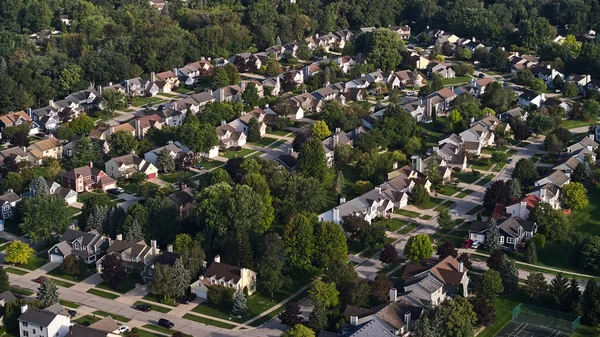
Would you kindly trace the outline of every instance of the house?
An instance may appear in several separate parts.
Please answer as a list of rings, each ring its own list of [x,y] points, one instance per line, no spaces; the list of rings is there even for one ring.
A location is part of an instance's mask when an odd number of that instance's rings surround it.
[[[229,59],[229,62],[233,64],[238,68],[239,72],[255,72],[261,68],[262,64],[261,59],[255,54],[247,52],[245,53],[241,53],[234,56]]]
[[[400,85],[401,86],[411,85],[420,86],[424,80],[424,79],[420,72],[414,72],[407,70],[401,70],[403,71],[398,71],[392,74],[394,75],[399,79]],[[416,75],[413,79],[413,74]]]
[[[554,78],[558,76],[560,78],[564,80],[564,75],[556,70],[551,67],[553,66],[549,65],[545,65],[547,66],[537,66],[532,69],[532,72],[534,76],[543,80],[547,86],[552,88],[554,87],[554,83],[553,82]]]
[[[178,218],[181,220],[188,218],[192,212],[195,204],[195,199],[194,192],[189,188],[184,185],[182,185],[179,190],[176,191],[169,195],[169,200],[172,204],[178,211]]]
[[[285,169],[289,172],[295,172],[296,170],[297,165],[298,153],[294,152],[293,148],[290,147],[287,154],[280,155],[280,156],[274,159],[274,161],[279,165],[277,166],[282,167]]]
[[[184,119],[186,114],[188,110],[195,114],[197,113],[205,106],[216,101],[216,100],[213,96],[213,91],[204,91],[206,92],[197,93],[190,96],[184,99],[179,100],[168,103],[164,105],[164,108],[170,108],[178,111],[183,114],[182,118]]]
[[[294,111],[294,108],[301,108],[303,112],[307,112],[315,110],[319,111],[316,108],[317,102],[316,97],[309,93],[304,93],[302,94],[291,97],[289,101],[292,108]],[[298,115],[296,113],[296,118]]]
[[[589,135],[586,137],[582,138],[579,142],[574,144],[567,147],[567,153],[571,154],[576,153],[581,150],[583,149],[587,149],[587,150],[592,152],[593,153],[598,149],[599,145],[599,144],[594,141],[594,135]]]
[[[540,186],[534,188],[531,192],[527,193],[527,196],[532,195],[538,198],[542,202],[550,204],[554,209],[561,209],[560,196],[560,187],[551,183],[549,183],[544,185]]]
[[[26,112],[22,111],[14,112],[4,115],[0,116],[0,131],[4,131],[5,128],[8,127],[18,126],[24,124],[28,126],[28,131],[29,135],[33,135],[39,132],[39,125],[35,122],[32,119]]]
[[[418,53],[414,52],[410,52],[406,51],[403,55],[402,63],[403,67],[412,69],[423,70],[427,69],[431,61],[422,55]]]
[[[518,52],[513,52],[508,55],[508,60],[510,64],[510,69],[514,77],[517,71],[522,70],[526,68],[531,68],[536,67],[539,63],[538,58],[534,55],[522,55]]]
[[[306,82],[308,79],[321,71],[320,63],[318,62],[314,62],[309,65],[305,66],[302,70],[303,77]]]
[[[51,158],[60,159],[63,153],[62,144],[55,138],[51,135],[49,138],[36,142],[30,145],[27,149],[27,153],[31,155],[33,165],[40,165],[43,163],[43,159],[47,158]]]
[[[467,275],[468,269],[454,257],[450,256],[438,261],[432,260],[425,261],[425,265],[407,264],[402,276],[404,280],[404,291],[406,292],[399,297],[405,299],[410,303],[421,306],[430,305],[439,305],[447,299],[457,295],[466,297],[468,293],[469,276]]]
[[[94,167],[92,161],[88,165],[79,167],[63,173],[61,181],[62,187],[73,190],[78,193],[89,192],[98,189],[102,190],[104,192],[111,189],[116,188],[116,180],[112,178],[103,171]]]
[[[524,197],[513,200],[510,204],[505,207],[505,213],[522,219],[528,219],[530,213],[539,202],[541,202],[540,198],[533,194],[529,194]]]
[[[88,327],[83,325],[77,324],[72,325],[69,331],[65,337],[118,337],[119,334],[91,327],[96,325],[105,319],[95,323]],[[106,316],[105,318],[111,318],[110,316]]]
[[[407,40],[410,38],[411,30],[410,26],[406,25],[402,26],[390,26],[389,29],[394,32],[395,32],[399,35],[401,39],[406,40]]]
[[[529,107],[530,105],[534,105],[538,107],[542,105],[542,104],[546,99],[546,97],[544,93],[539,93],[528,90],[522,90],[522,93],[518,95],[518,103],[524,106]]]
[[[142,280],[144,284],[148,284],[152,281],[154,274],[155,265],[158,264],[171,266],[171,267],[175,265],[176,260],[181,256],[177,253],[173,253],[173,249],[172,245],[169,245],[166,252],[163,252],[154,259],[153,263],[144,267],[142,273]]]
[[[565,160],[562,161],[552,168],[554,170],[565,172],[574,172],[575,168],[582,162],[585,160],[585,156],[580,156],[578,154],[574,155],[573,155]],[[589,151],[586,149],[581,149],[579,153]]]
[[[24,161],[30,161],[30,157],[26,151],[26,147],[13,147],[1,150],[0,151],[0,165],[5,166],[10,163],[13,164],[17,164]]]
[[[528,116],[528,112],[519,107],[513,109],[503,112],[502,113],[498,115],[499,119],[506,123],[510,122],[511,119],[518,119],[524,122],[525,122]]]
[[[583,88],[587,86],[592,80],[591,75],[587,74],[584,75],[571,73],[567,76],[565,76],[564,81],[567,82],[574,82],[578,87],[579,88]]]
[[[13,190],[9,188],[4,194],[0,195],[0,202],[2,213],[1,218],[4,220],[11,218],[18,203],[22,200],[20,196],[16,194]]]
[[[462,144],[463,148],[466,152],[472,153],[476,155],[480,155],[483,148],[493,146],[494,144],[495,136],[493,132],[489,130],[485,127],[480,124],[477,124],[472,127],[460,133],[459,135],[462,140]]]
[[[213,71],[214,67],[210,62],[203,58],[197,62],[190,63],[181,68],[177,68],[173,69],[173,72],[179,79],[182,82],[187,86],[191,86],[195,84],[195,82],[202,78],[211,76]],[[225,60],[223,61],[227,63],[217,64],[218,66],[222,66],[229,62]]]
[[[164,82],[169,85],[167,86],[172,89],[179,87],[180,83],[180,81],[178,77],[173,71],[169,70],[169,71],[162,72],[157,74],[151,73],[151,80],[155,82],[160,81]]]
[[[122,240],[122,235],[118,234],[115,241],[111,241],[110,245],[106,251],[106,255],[98,260],[96,263],[96,268],[99,273],[102,273],[102,260],[110,254],[115,254],[119,256],[124,263],[124,267],[127,272],[143,271],[143,268],[152,264],[156,257],[159,255],[160,251],[155,240],[151,240],[151,246],[146,245],[146,243],[142,241],[135,243]]]
[[[550,183],[554,184],[560,187],[570,182],[570,176],[559,170],[556,170],[551,173],[545,177],[544,177],[540,179],[535,182],[535,186],[542,186],[547,184]]]
[[[21,314],[18,319],[19,323],[19,336],[42,337],[62,337],[66,336],[71,325],[70,316],[66,313],[56,313],[50,310],[45,309],[31,308],[27,305],[22,305],[20,309],[21,310]]]
[[[325,154],[325,159],[326,157],[328,167],[333,167],[334,161],[334,157],[335,147],[339,145],[339,146],[343,146],[348,145],[352,146],[353,140],[344,132],[338,127],[333,134],[329,137],[323,140],[322,143]]]
[[[181,126],[185,121],[185,113],[182,112],[169,107],[162,107],[156,114],[163,120],[165,125],[172,127]]]
[[[129,133],[135,136],[136,129],[132,125],[128,123],[124,123],[116,126],[111,126],[101,125],[97,127],[90,132],[89,137],[101,140],[109,140],[111,135],[116,132],[120,132],[121,131]]]
[[[62,153],[63,158],[72,158],[80,142],[83,137],[81,136],[75,136],[71,141],[63,145],[63,155]],[[100,151],[104,154],[108,154],[110,150],[110,143],[106,140],[102,140],[95,138],[90,138],[92,144],[98,147]]]
[[[130,154],[110,159],[105,164],[106,173],[115,179],[122,177],[129,178],[134,173],[141,172],[146,174],[148,180],[154,179],[158,177],[158,169],[152,164],[137,156],[135,153]]]
[[[67,26],[71,25],[72,21],[68,15],[60,15],[59,18],[60,22],[66,25]]]
[[[46,183],[49,189],[48,192],[50,194],[55,194],[59,196],[64,200],[67,205],[71,205],[77,201],[77,192],[72,189],[63,187],[58,183],[51,180],[46,180]],[[29,190],[30,198],[35,196],[33,189],[33,180],[30,185]],[[24,197],[26,195],[21,195]]]
[[[432,150],[433,155],[439,156],[444,160],[447,167],[460,169],[460,171],[464,171],[467,166],[467,156],[461,152],[461,147],[450,143],[445,143],[438,147],[434,147]],[[419,170],[418,168],[416,169],[422,172],[425,170]]]
[[[459,163],[454,161],[450,167],[448,163],[443,157],[439,155],[439,148],[436,153],[436,148],[433,149],[433,154],[428,157],[423,157],[416,155],[411,157],[412,166],[419,172],[423,172],[433,165],[439,168],[439,173],[445,183],[446,182],[450,181],[452,173],[452,167],[458,167],[461,171],[465,169],[467,165],[467,161],[466,156],[462,155],[455,155],[456,158],[461,157],[463,161]]]
[[[67,96],[65,99],[66,100],[73,102],[78,106],[88,110],[97,108],[101,108],[101,100],[102,102],[101,94],[102,88],[100,85],[97,90],[91,87],[90,88],[78,91]],[[69,121],[73,118],[78,117],[81,112],[76,110],[72,116],[65,116],[61,120],[65,122]],[[59,112],[59,116],[61,115]]]
[[[150,128],[153,127],[160,130],[165,123],[163,119],[157,114],[153,114],[145,116],[136,118],[130,122],[131,126],[136,130],[134,136],[138,139],[143,139]]]
[[[495,79],[491,77],[485,77],[487,78],[473,79],[475,78],[470,79],[470,83],[469,84],[474,88],[474,92],[475,96],[480,96],[484,94],[486,86],[491,83],[496,81],[495,80]]]
[[[428,107],[427,115],[431,117],[431,109],[435,108],[437,112],[448,111],[450,108],[450,104],[457,96],[454,91],[449,88],[443,88],[431,94],[426,98]]]
[[[281,87],[281,78],[280,76],[276,76],[274,77],[268,78],[262,81],[261,84],[263,88],[264,92],[265,90],[268,95],[270,92],[270,96],[278,96],[281,92],[282,88]]]
[[[190,149],[184,146],[178,141],[174,142],[170,141],[167,145],[152,150],[144,154],[144,160],[155,165],[156,165],[158,156],[164,150],[168,151],[169,155],[177,161],[181,161],[186,154],[190,152]]]
[[[241,117],[227,124],[233,127],[237,131],[245,133],[247,136],[249,125],[251,120],[255,118],[257,121],[259,128],[260,135],[261,137],[266,134],[267,126],[264,119],[267,114],[263,109],[257,108],[249,112],[242,112]]]
[[[157,84],[147,79],[143,79],[139,77],[135,78],[129,79],[122,83],[125,88],[126,94],[131,97],[149,97],[156,96],[159,92],[159,88]]]
[[[518,217],[512,216],[498,221],[497,225],[500,233],[499,242],[505,249],[513,251],[517,250],[518,245],[531,239],[537,232],[538,225],[533,222],[524,220]],[[469,238],[475,241],[485,242],[487,227],[487,223],[480,221],[473,221],[469,230]]]
[[[453,69],[452,68],[452,64],[449,63],[447,64],[434,61],[435,62],[430,62],[427,66],[426,71],[427,69],[427,76],[431,78],[435,74],[439,75],[442,78],[453,78],[455,77],[455,73]]]
[[[370,309],[366,309],[348,305],[344,311],[344,317],[350,326],[341,326],[342,334],[323,335],[324,331],[319,334],[319,337],[351,337],[374,336],[398,336],[407,337],[413,334],[417,322],[425,310],[423,307],[410,304],[408,301],[401,299],[394,299],[397,292],[396,288],[390,289],[390,302]]]
[[[224,121],[222,121],[221,126],[217,127],[217,135],[219,139],[219,148],[226,149],[232,147],[240,147],[247,143],[246,142],[247,137],[245,133],[241,131],[237,131],[234,127],[228,124]]]
[[[341,56],[337,57],[332,60],[339,65],[341,69],[344,73],[348,73],[351,67],[355,65],[356,63],[355,59],[351,56]]]
[[[553,97],[549,98],[548,98],[542,103],[541,107],[559,107],[563,109],[566,113],[567,117],[568,115],[569,117],[572,110],[572,104]]]
[[[200,276],[198,281],[194,282],[191,286],[191,291],[199,297],[205,299],[207,298],[208,288],[212,285],[219,285],[234,289],[238,292],[243,292],[249,295],[253,294],[256,290],[256,278],[257,274],[252,270],[245,268],[231,265],[220,262],[220,256],[216,255],[214,260],[204,274]]]
[[[488,116],[478,120],[471,123],[470,122],[470,127],[475,127],[476,125],[480,125],[492,132],[493,132],[498,128],[505,131],[510,131],[510,125],[499,120],[496,116],[492,115]]]
[[[89,232],[84,232],[72,229],[67,229],[61,237],[59,242],[50,248],[48,252],[50,262],[55,262],[62,263],[66,257],[73,255],[82,260],[87,264],[91,264],[96,262],[100,256],[106,252],[110,244],[110,238],[104,236],[93,230]]]
[[[241,87],[237,85],[231,85],[225,87],[219,88],[213,92],[213,96],[217,102],[238,102],[242,101],[242,97],[243,91]]]

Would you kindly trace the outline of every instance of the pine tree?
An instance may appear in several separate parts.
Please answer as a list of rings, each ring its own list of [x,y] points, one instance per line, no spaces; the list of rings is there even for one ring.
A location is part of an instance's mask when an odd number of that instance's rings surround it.
[[[518,270],[514,262],[505,255],[504,255],[502,259],[502,263],[499,271],[502,281],[504,288],[504,294],[511,294],[518,290],[519,285]]]
[[[532,264],[536,264],[537,262],[537,250],[534,242],[530,242],[527,247],[526,252],[526,257],[525,255],[526,262]]]
[[[185,294],[189,286],[190,276],[189,271],[185,269],[182,261],[179,257],[175,262],[175,263],[172,269],[171,282],[169,292],[172,297],[183,297]]]
[[[158,263],[153,264],[153,275],[152,280],[149,286],[150,293],[158,295],[162,295],[165,300],[168,296],[169,290],[173,272],[171,266],[165,265]]]
[[[337,194],[342,194],[345,183],[344,178],[343,172],[340,169],[337,174],[335,182],[333,187]]]
[[[507,182],[508,190],[508,195],[510,199],[519,198],[521,197],[522,193],[522,187],[519,181],[515,179],[512,179]]]
[[[254,117],[250,119],[248,126],[248,132],[247,141],[250,142],[255,142],[259,141],[261,137],[260,130],[260,126],[257,119]]]
[[[0,293],[5,291],[9,290],[10,285],[9,283],[9,279],[8,275],[6,271],[3,267],[0,266]]]
[[[135,219],[129,224],[124,224],[123,229],[124,234],[124,238],[126,241],[133,242],[139,242],[144,240],[144,234],[142,226],[139,223],[137,219]]]
[[[37,300],[41,302],[44,307],[47,307],[53,304],[58,303],[59,299],[58,294],[59,296],[57,285],[49,279],[44,279],[38,288],[37,295]]]
[[[327,325],[327,314],[325,309],[320,305],[315,305],[312,311],[309,316],[309,324],[308,322],[309,327],[315,331],[319,331],[326,327]]]
[[[287,303],[285,311],[280,314],[279,316],[281,323],[290,327],[300,323],[303,319],[301,315],[300,306],[295,302],[291,301]]]
[[[167,173],[175,170],[176,166],[175,159],[170,155],[170,151],[165,148],[163,148],[158,154],[157,156],[156,163],[158,169],[162,172]]]
[[[496,220],[495,218],[491,218],[488,222],[486,228],[487,229],[486,234],[485,242],[484,244],[487,249],[491,251],[502,247],[501,246],[499,242],[499,239],[500,235]]]
[[[241,316],[245,315],[248,310],[247,298],[246,297],[242,292],[236,292],[233,299],[232,312],[233,315],[237,316]]]
[[[228,239],[228,244],[226,245],[228,253],[227,255],[227,259],[231,264],[242,267],[249,268],[253,267],[253,252],[252,247],[250,243],[248,233],[241,229],[235,229],[234,233],[230,233]]]
[[[581,306],[582,312],[583,323],[594,326],[599,323],[600,313],[600,289],[598,288],[598,284],[595,279],[590,279],[587,284],[582,296]]]
[[[37,177],[31,182],[30,186],[34,196],[42,194],[46,194],[49,193],[49,188],[47,183],[44,178],[40,176],[41,177]]]
[[[110,210],[110,206],[104,205],[100,205],[102,206],[97,206],[93,209],[86,222],[82,227],[86,231],[96,230],[99,233],[104,233],[105,226]]]
[[[553,301],[555,308],[561,310],[565,305],[565,301],[568,295],[569,291],[569,280],[560,272],[551,280],[549,288],[549,293]]]
[[[579,289],[579,284],[576,278],[572,278],[569,285],[569,290],[564,308],[565,308],[565,311],[579,314],[579,306],[581,298],[581,293]]]

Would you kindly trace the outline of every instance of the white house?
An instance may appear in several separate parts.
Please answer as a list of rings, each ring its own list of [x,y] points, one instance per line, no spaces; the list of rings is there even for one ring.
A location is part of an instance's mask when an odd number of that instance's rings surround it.
[[[248,268],[239,267],[223,263],[220,262],[220,256],[216,255],[214,260],[204,274],[199,277],[199,280],[190,285],[191,291],[199,297],[205,299],[207,298],[208,288],[212,285],[219,285],[234,289],[238,292],[247,292],[249,296],[256,291],[256,273]]]
[[[19,323],[20,337],[63,337],[67,335],[71,324],[70,317],[66,312],[56,313],[49,310],[34,308],[29,308],[28,305],[21,306],[21,314],[18,319]]]
[[[538,93],[528,90],[523,90],[523,91],[518,97],[518,103],[524,106],[528,107],[533,104],[538,107],[542,105],[542,104],[546,99],[546,97],[544,93]]]
[[[153,164],[148,162],[134,154],[130,154],[110,159],[105,164],[106,173],[115,179],[117,179],[122,176],[129,179],[133,173],[142,172],[146,174],[148,180],[154,179],[158,177],[158,169]]]
[[[164,150],[168,151],[169,155],[176,160],[179,160],[189,152],[190,152],[190,149],[184,146],[178,141],[174,142],[170,141],[167,145],[149,151],[144,154],[144,160],[156,166],[157,159],[159,154]]]

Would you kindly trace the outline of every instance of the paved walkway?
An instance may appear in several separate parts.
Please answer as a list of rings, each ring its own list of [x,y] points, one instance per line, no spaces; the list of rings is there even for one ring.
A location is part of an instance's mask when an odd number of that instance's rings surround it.
[[[90,289],[102,283],[103,281],[101,274],[97,273],[95,273],[89,277],[70,288],[71,290],[80,292],[85,293]],[[107,291],[110,292],[112,291]]]

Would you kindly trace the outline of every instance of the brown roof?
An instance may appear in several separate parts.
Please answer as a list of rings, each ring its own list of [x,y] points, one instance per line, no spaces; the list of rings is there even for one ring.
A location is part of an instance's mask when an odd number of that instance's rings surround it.
[[[92,328],[108,332],[111,332],[116,330],[120,327],[119,326],[114,319],[110,316],[106,316],[99,321],[94,323],[89,326]]]
[[[404,319],[406,313],[411,313],[411,320],[415,321],[419,318],[421,314],[423,309],[409,304],[405,301],[396,301],[398,302],[393,302],[387,305],[378,312],[377,312],[376,316],[398,330],[405,326],[409,322],[405,322]]]
[[[174,71],[165,71],[167,72],[163,72],[156,74],[156,76],[157,78],[164,81],[170,78],[173,78],[177,76],[172,72]]]
[[[448,88],[443,88],[437,92],[438,94],[446,99],[452,97],[456,96],[456,95],[453,91]]]
[[[467,270],[466,268],[463,268],[463,272],[459,272],[458,269],[459,262],[453,256],[448,256],[440,261],[429,270],[432,273],[441,280],[447,285],[451,285],[458,286]]]
[[[114,127],[113,132],[123,131],[130,132],[134,132],[135,130],[133,126],[132,126],[128,123],[124,123]]]
[[[190,188],[182,190],[175,191],[174,193],[173,193],[169,195],[169,199],[173,202],[178,205],[183,205],[191,203],[194,201],[194,196]]]
[[[56,148],[61,146],[61,144],[56,138],[52,137],[52,138],[45,139],[37,142],[31,145],[28,149],[34,147],[41,151],[45,151]]]
[[[232,280],[235,284],[240,280],[241,276],[241,267],[239,267],[223,263],[213,262],[204,274],[205,278],[210,278],[214,276],[217,280],[223,278],[227,281]]]
[[[23,111],[20,111],[16,112],[10,113],[6,115],[0,116],[0,121],[7,125],[7,126],[14,125],[19,118],[21,117],[25,119],[27,121],[31,121],[31,117],[30,117]]]
[[[136,119],[131,123],[135,123],[139,122],[142,129],[150,128],[152,125],[165,123],[164,122],[164,121],[161,117],[156,114],[151,114],[153,115],[144,116]]]
[[[138,165],[143,161],[140,157],[135,154],[129,154],[118,157],[112,158],[111,160],[115,161],[118,165],[123,165],[123,164],[127,165],[131,165],[133,164]]]

